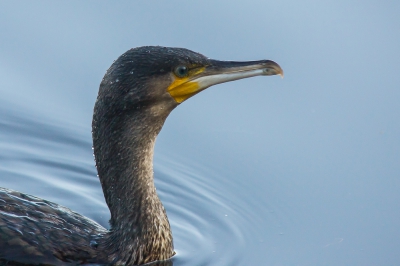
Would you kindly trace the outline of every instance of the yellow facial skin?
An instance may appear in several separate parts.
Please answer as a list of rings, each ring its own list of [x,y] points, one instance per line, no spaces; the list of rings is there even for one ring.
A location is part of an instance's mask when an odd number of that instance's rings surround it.
[[[195,94],[199,92],[200,88],[199,82],[191,81],[191,79],[201,73],[205,70],[205,66],[200,68],[196,68],[188,71],[188,76],[186,77],[181,78],[174,75],[175,79],[167,89],[167,90],[177,103],[181,103]]]

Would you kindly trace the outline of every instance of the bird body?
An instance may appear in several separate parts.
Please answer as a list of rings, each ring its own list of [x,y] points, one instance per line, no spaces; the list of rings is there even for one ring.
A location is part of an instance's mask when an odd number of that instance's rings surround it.
[[[174,255],[173,239],[166,212],[156,192],[153,174],[153,152],[156,138],[170,112],[182,102],[212,85],[233,80],[261,75],[283,75],[282,69],[275,62],[267,60],[244,62],[216,61],[186,49],[154,46],[132,48],[119,57],[110,67],[102,80],[94,109],[92,128],[93,144],[96,166],[106,201],[111,213],[110,230],[107,230],[95,222],[60,205],[18,192],[6,189],[0,189],[0,260],[21,263],[51,264],[58,265],[71,263],[78,264],[90,263],[124,265],[139,265],[155,261],[166,261]]]
[[[0,258],[5,258],[10,261],[14,261],[25,263],[39,262],[43,264],[61,265],[65,262],[75,260],[80,263],[88,263],[93,258],[97,257],[98,261],[106,262],[106,258],[101,258],[101,254],[95,249],[90,246],[90,242],[93,245],[94,236],[106,235],[107,230],[95,222],[67,208],[51,202],[32,196],[4,188],[0,188]]]

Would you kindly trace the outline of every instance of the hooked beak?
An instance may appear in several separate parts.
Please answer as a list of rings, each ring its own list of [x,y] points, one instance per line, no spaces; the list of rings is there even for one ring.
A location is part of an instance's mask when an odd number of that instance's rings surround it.
[[[279,75],[283,77],[283,70],[278,64],[270,60],[250,61],[246,62],[224,61],[210,60],[211,64],[204,67],[200,67],[197,71],[192,71],[192,75],[184,78],[178,79],[171,83],[167,90],[176,102],[180,103],[210,86],[222,83],[256,76],[264,76]]]

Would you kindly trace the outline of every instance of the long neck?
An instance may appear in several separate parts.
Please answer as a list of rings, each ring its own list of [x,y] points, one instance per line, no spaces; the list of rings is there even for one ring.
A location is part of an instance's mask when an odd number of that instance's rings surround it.
[[[115,262],[124,263],[127,259],[138,264],[145,263],[150,261],[168,259],[174,254],[170,226],[163,206],[156,193],[153,177],[153,154],[156,137],[161,129],[167,115],[163,116],[152,116],[150,112],[145,110],[122,112],[121,114],[108,116],[95,110],[93,125],[93,143],[97,169],[105,197],[111,213],[111,229],[105,246],[115,258]]]

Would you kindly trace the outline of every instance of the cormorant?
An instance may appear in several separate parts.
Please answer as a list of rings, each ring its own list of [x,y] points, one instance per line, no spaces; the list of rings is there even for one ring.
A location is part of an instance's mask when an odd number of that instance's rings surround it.
[[[173,240],[166,212],[156,192],[153,179],[153,155],[155,140],[170,112],[181,103],[201,91],[215,84],[261,75],[284,75],[281,67],[275,62],[268,60],[241,62],[212,60],[198,53],[185,49],[154,46],[148,46],[130,49],[119,57],[107,71],[101,83],[94,109],[92,128],[93,146],[97,170],[107,204],[111,213],[110,225],[112,229],[107,230],[95,222],[67,208],[39,198],[4,188],[0,188],[0,261],[18,264],[46,264],[63,265],[91,263],[101,264],[134,265],[167,260],[174,255]]]

